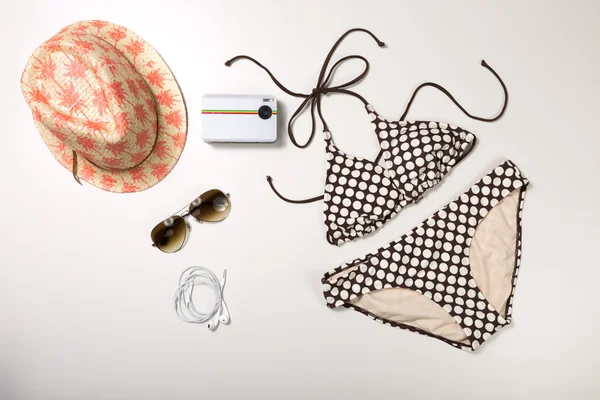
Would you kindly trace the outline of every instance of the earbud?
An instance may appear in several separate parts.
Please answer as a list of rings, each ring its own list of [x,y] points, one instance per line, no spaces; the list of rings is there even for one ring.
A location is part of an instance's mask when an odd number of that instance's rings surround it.
[[[228,324],[230,321],[230,316],[228,308],[224,300],[224,298],[221,303],[221,307],[220,312],[219,321],[224,324]],[[221,291],[223,291],[225,286],[227,273],[227,270],[224,270],[220,283],[221,287]]]
[[[207,328],[211,331],[216,330],[220,323],[229,324],[230,320],[230,314],[223,296],[223,292],[226,279],[226,270],[223,271],[223,275],[220,282],[211,270],[201,267],[190,267],[183,272],[180,278],[179,286],[174,295],[174,300],[175,310],[180,318],[185,322],[194,323],[207,323]],[[214,302],[210,311],[204,312],[197,310],[193,303],[192,298],[194,287],[200,285],[205,285],[213,289],[215,294]]]
[[[220,318],[219,319],[218,314],[215,314],[210,320],[207,325],[207,328],[212,331],[213,331],[218,327]]]
[[[212,317],[207,326],[210,331],[214,330],[218,327],[219,323],[227,324],[230,322],[230,318],[229,311],[225,302],[223,298],[221,301],[221,305],[217,313]],[[222,277],[220,281],[220,289],[222,294],[225,284],[226,280],[227,270],[224,270]]]
[[[219,321],[224,324],[229,324],[230,320],[230,316],[228,308],[225,302],[223,300],[222,305],[221,314],[219,318]]]

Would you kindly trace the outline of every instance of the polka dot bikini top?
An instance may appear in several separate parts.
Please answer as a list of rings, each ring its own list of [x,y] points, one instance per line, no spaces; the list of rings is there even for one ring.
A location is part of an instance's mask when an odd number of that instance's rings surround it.
[[[288,134],[295,147],[306,148],[314,138],[315,124],[315,108],[323,126],[328,167],[324,194],[309,199],[293,200],[282,196],[273,185],[271,176],[266,177],[272,189],[282,200],[296,204],[325,200],[324,212],[328,243],[338,245],[373,232],[407,205],[417,203],[426,191],[438,184],[447,173],[471,151],[476,141],[474,134],[455,126],[431,121],[406,121],[405,118],[419,90],[427,86],[436,88],[446,95],[459,109],[472,119],[489,122],[499,119],[506,109],[508,95],[506,87],[497,73],[483,60],[482,65],[498,79],[504,92],[504,104],[497,116],[490,118],[477,117],[466,111],[447,90],[436,83],[428,82],[419,85],[412,95],[402,116],[396,121],[389,121],[381,117],[360,94],[346,89],[365,78],[370,65],[364,57],[357,55],[346,56],[335,62],[325,77],[327,68],[335,50],[347,35],[353,32],[364,32],[371,36],[381,48],[386,45],[366,29],[355,28],[348,31],[341,36],[329,52],[321,69],[316,87],[308,94],[291,91],[281,84],[267,68],[253,58],[243,55],[237,56],[224,63],[228,66],[239,59],[248,59],[267,72],[275,84],[288,95],[305,98],[288,122]],[[380,151],[374,162],[345,154],[335,146],[321,111],[321,96],[328,93],[338,93],[351,95],[362,101],[369,115],[380,146]],[[355,78],[339,85],[330,86],[329,82],[336,68],[342,63],[354,59],[364,62],[364,70]],[[298,143],[292,129],[293,120],[307,107],[311,108],[312,129],[308,140],[303,144]]]

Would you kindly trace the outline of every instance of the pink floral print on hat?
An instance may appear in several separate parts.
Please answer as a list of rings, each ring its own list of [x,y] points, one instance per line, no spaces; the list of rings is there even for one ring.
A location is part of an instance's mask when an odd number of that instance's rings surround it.
[[[158,53],[148,43],[126,28],[103,21],[84,21],[66,27],[39,47],[30,58],[21,78],[21,88],[27,102],[32,110],[34,121],[44,141],[56,159],[76,177],[102,189],[113,192],[135,192],[147,189],[164,179],[176,164],[185,145],[187,133],[187,115],[182,95],[173,75]]]

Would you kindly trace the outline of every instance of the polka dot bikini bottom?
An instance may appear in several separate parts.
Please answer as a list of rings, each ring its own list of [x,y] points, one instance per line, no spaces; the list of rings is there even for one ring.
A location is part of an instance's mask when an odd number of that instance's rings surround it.
[[[481,179],[466,192],[398,239],[372,253],[342,265],[324,275],[322,280],[325,299],[329,308],[345,307],[356,310],[382,323],[437,338],[455,347],[473,351],[498,330],[511,323],[512,301],[520,263],[521,247],[521,214],[528,181],[511,161],[505,161]]]

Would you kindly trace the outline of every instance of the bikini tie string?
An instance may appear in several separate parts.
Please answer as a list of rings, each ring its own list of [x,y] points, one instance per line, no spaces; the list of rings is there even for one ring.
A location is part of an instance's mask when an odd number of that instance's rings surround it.
[[[321,195],[306,199],[297,200],[288,198],[282,195],[275,187],[273,183],[273,180],[271,176],[267,176],[267,181],[271,188],[274,193],[281,199],[286,202],[294,204],[305,204],[310,203],[324,199],[324,195]]]
[[[312,142],[315,132],[315,108],[325,131],[328,131],[327,124],[322,114],[321,107],[321,101],[322,95],[329,93],[342,93],[351,95],[358,98],[366,105],[366,100],[358,94],[347,89],[361,81],[367,75],[369,68],[369,63],[366,58],[359,55],[352,55],[341,58],[327,71],[331,59],[335,51],[342,41],[350,34],[354,32],[364,32],[371,36],[380,47],[384,47],[385,43],[381,41],[372,33],[365,29],[359,28],[355,28],[347,31],[338,39],[329,52],[322,66],[316,85],[309,94],[305,93],[295,92],[286,87],[272,74],[270,70],[252,57],[244,55],[239,55],[225,62],[225,66],[230,66],[238,60],[243,59],[249,60],[262,69],[268,74],[277,87],[289,95],[294,97],[303,98],[302,102],[289,119],[287,128],[289,138],[294,145],[299,148],[305,148]],[[345,62],[351,60],[361,60],[364,64],[364,68],[362,72],[354,78],[341,84],[333,86],[329,86],[330,81],[336,68]],[[295,120],[306,108],[310,108],[311,122],[311,129],[310,134],[305,143],[301,144],[297,141],[293,129],[293,124]]]

